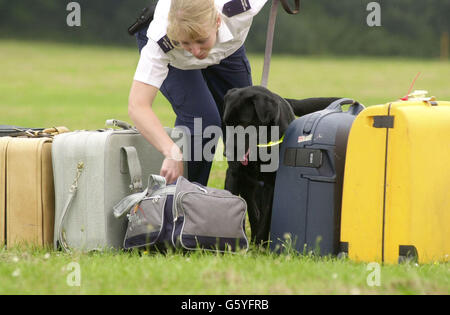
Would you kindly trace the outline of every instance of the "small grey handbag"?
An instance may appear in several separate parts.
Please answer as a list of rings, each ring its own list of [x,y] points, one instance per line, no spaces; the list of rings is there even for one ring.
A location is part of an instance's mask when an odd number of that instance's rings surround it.
[[[248,250],[248,240],[245,233],[245,218],[247,206],[245,200],[232,194],[227,191],[203,186],[199,184],[192,183],[183,177],[179,177],[176,184],[167,186],[164,177],[151,175],[149,179],[148,189],[142,193],[131,195],[125,198],[114,207],[114,215],[118,218],[128,217],[128,226],[124,241],[124,249],[135,248],[154,249],[180,248],[186,250],[234,251]]]

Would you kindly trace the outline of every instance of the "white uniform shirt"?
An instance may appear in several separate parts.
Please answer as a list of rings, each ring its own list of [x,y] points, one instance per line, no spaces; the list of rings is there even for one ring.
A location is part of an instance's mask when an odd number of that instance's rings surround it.
[[[211,50],[208,57],[202,60],[198,59],[184,49],[174,48],[167,39],[168,16],[171,4],[171,0],[160,0],[157,5],[153,20],[150,25],[147,32],[148,42],[146,46],[142,49],[140,58],[134,78],[134,80],[138,81],[160,88],[168,74],[168,64],[174,67],[182,70],[203,69],[214,64],[218,64],[224,59],[231,55],[243,45],[250,29],[254,17],[262,8],[268,0],[215,0],[215,3],[222,20],[221,26],[219,27],[217,41],[215,45]],[[234,8],[230,14],[224,15],[224,6]],[[238,12],[241,10],[245,12],[236,14],[236,7]]]

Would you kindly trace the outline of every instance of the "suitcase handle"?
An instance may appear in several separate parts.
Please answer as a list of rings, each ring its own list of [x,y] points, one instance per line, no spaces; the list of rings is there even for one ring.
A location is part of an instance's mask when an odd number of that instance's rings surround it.
[[[311,134],[313,128],[316,123],[317,119],[321,117],[326,114],[328,114],[331,112],[343,112],[342,106],[347,105],[351,105],[349,109],[346,113],[351,115],[356,116],[365,109],[364,105],[363,105],[356,101],[352,99],[347,98],[343,98],[333,102],[326,109],[317,112],[311,115],[308,120],[305,124],[303,132],[305,134]]]
[[[143,186],[142,179],[142,170],[137,151],[135,147],[131,146],[127,147],[121,147],[121,173],[125,174],[127,170],[130,175],[131,182],[129,187],[132,192],[138,192],[142,191]]]
[[[106,126],[111,127],[117,127],[121,128],[125,130],[134,130],[134,127],[129,124],[126,122],[120,120],[110,119],[105,122]]]
[[[331,177],[327,176],[323,176],[307,175],[303,175],[305,174],[301,175],[304,178],[312,181],[323,182],[332,183],[336,183],[336,179],[337,179],[336,175],[331,176]]]
[[[326,110],[337,110],[342,112],[342,106],[347,105],[351,105],[348,111],[346,112],[354,116],[358,115],[359,113],[365,109],[364,105],[363,105],[356,101],[352,99],[346,98],[335,101],[326,108]]]

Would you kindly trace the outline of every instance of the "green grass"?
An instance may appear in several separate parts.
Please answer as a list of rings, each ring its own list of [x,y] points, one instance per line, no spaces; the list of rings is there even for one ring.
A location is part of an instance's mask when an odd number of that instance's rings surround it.
[[[0,249],[0,294],[229,294],[450,294],[450,263],[439,263],[424,265],[409,264],[381,266],[381,286],[370,287],[366,282],[371,273],[366,265],[344,260],[296,255],[291,251],[279,256],[253,247],[248,253],[217,255],[205,253],[183,254],[179,253],[143,255],[117,252],[82,254],[67,254],[50,250],[31,248]],[[47,126],[64,125],[73,130],[103,128],[106,119],[114,118],[129,121],[127,114],[127,98],[138,57],[135,49],[96,47],[33,42],[0,41],[0,123],[27,126]],[[441,61],[392,58],[325,58],[282,56],[273,56],[269,88],[284,97],[303,98],[318,96],[339,96],[355,98],[367,106],[388,102],[404,96],[417,73],[423,72],[414,89],[424,89],[443,100],[450,100],[450,63]],[[160,94],[153,106],[165,126],[173,126],[174,115],[168,102]],[[213,187],[223,188],[227,162],[215,161],[209,185]],[[67,266],[73,262],[78,263],[81,269],[81,287],[69,287],[66,281],[71,272]],[[259,83],[262,70],[262,56],[250,55],[255,85]]]
[[[372,269],[368,270],[367,265],[330,258],[317,258],[310,255],[301,256],[293,253],[278,255],[254,249],[248,253],[228,254],[215,254],[198,252],[187,254],[179,253],[140,255],[136,252],[128,253],[113,252],[84,254],[68,254],[36,249],[14,249],[0,252],[0,294],[106,294],[190,294],[194,295],[215,294],[405,294],[450,294],[449,264],[385,266],[381,268],[380,279],[380,286],[369,286],[368,281],[371,277]],[[76,262],[80,268],[80,286],[69,286],[74,269],[70,269],[70,264]]]

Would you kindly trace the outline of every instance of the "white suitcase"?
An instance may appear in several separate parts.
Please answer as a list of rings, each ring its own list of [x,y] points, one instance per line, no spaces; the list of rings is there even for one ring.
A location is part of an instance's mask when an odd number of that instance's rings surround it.
[[[163,159],[163,155],[147,142],[144,137],[128,124],[114,120],[109,120],[106,124],[120,127],[124,130],[109,129],[94,131],[79,131],[56,136],[53,143],[52,154],[55,189],[55,223],[54,244],[55,248],[61,247],[65,250],[74,249],[86,251],[122,248],[125,233],[127,226],[126,218],[119,220],[114,217],[113,208],[121,199],[130,194],[144,190],[147,185],[147,179],[150,174],[159,174]],[[179,129],[165,129],[182,151],[187,148],[187,136]],[[187,164],[184,168],[187,177]]]

